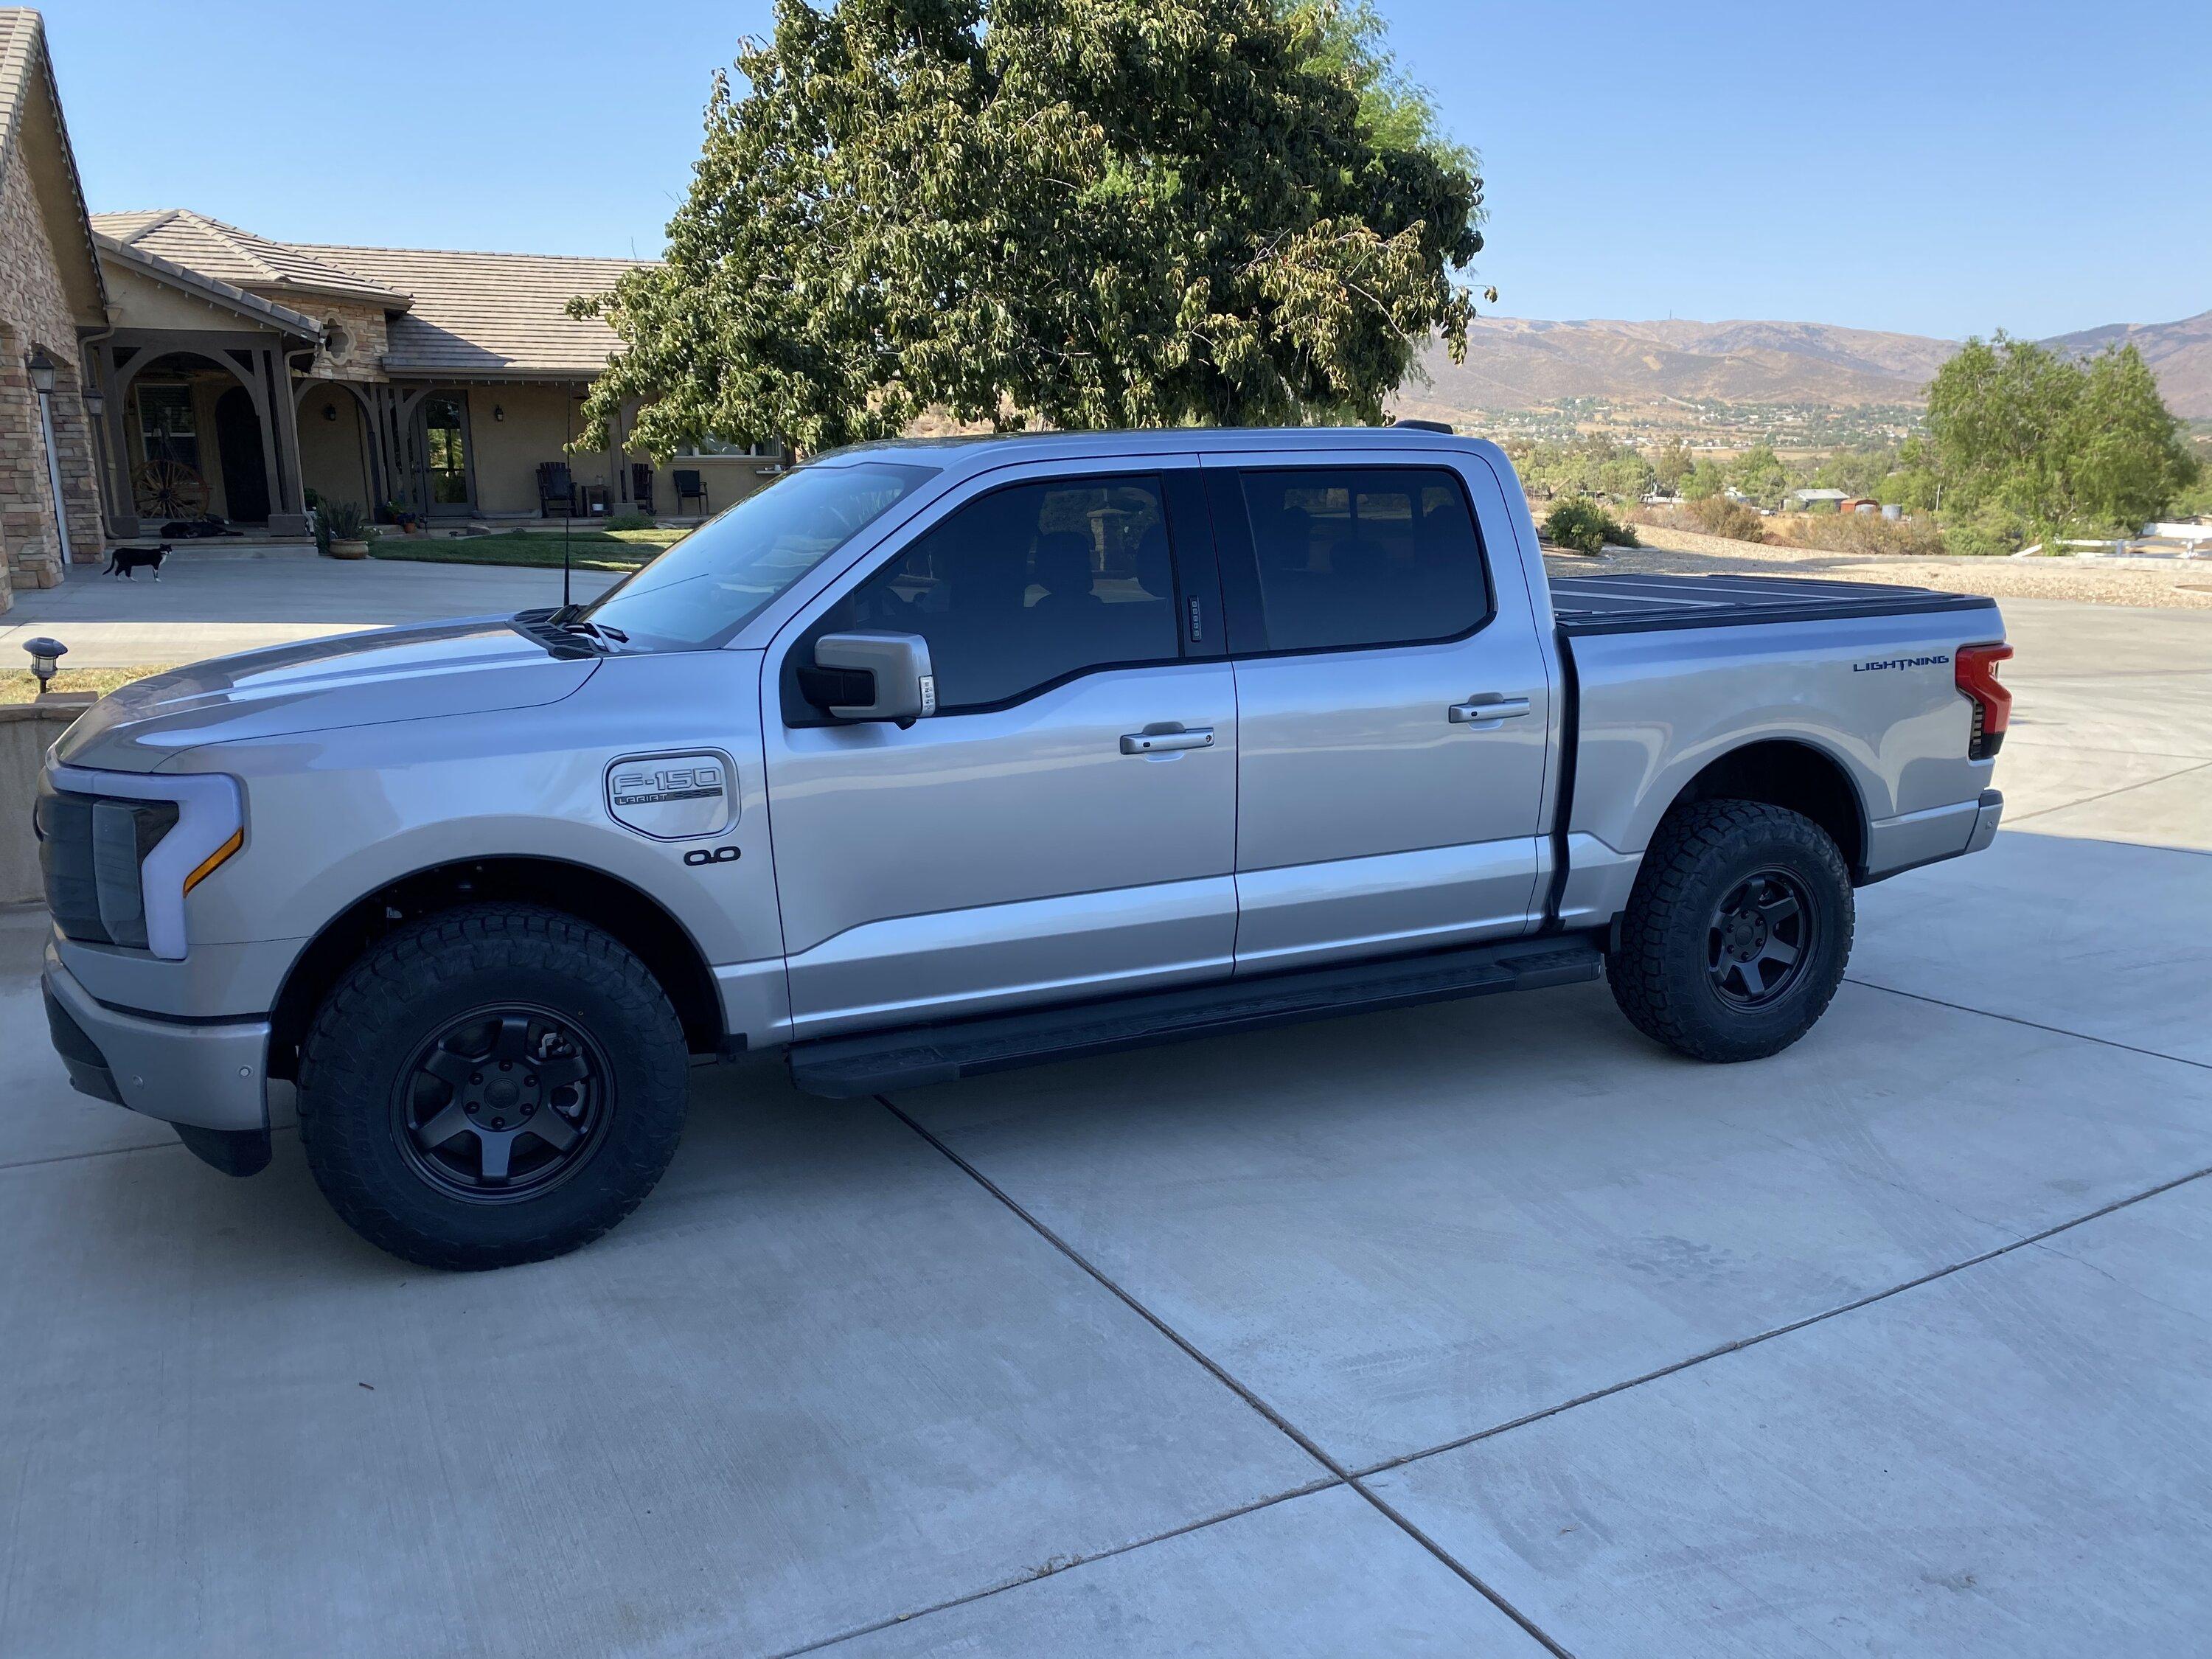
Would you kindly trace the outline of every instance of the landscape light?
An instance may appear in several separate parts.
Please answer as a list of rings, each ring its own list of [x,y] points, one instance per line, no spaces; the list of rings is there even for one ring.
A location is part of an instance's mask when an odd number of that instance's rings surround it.
[[[59,658],[67,653],[68,647],[61,642],[50,637],[40,636],[25,642],[22,648],[33,658],[32,671],[40,682],[40,696],[46,696]]]

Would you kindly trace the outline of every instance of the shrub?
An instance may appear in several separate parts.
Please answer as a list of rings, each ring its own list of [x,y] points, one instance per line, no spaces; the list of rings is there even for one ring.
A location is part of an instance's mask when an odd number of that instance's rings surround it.
[[[611,532],[651,530],[657,527],[656,520],[641,513],[632,511],[616,515],[606,521],[603,528]]]
[[[1692,501],[1687,509],[1700,530],[1709,534],[1763,544],[1767,539],[1765,520],[1757,511],[1741,503],[1729,501],[1723,496],[1712,496]]]
[[[1580,497],[1568,499],[1553,507],[1545,520],[1543,535],[1554,545],[1592,556],[1601,553],[1607,544],[1631,548],[1638,544],[1632,529],[1614,519],[1595,501]]]
[[[1844,552],[1911,556],[1941,556],[1947,551],[1945,538],[1929,520],[1917,518],[1890,521],[1873,514],[1829,514],[1785,519],[1779,526],[1782,538],[1790,544]]]
[[[326,501],[318,510],[319,523],[326,528],[331,538],[336,540],[353,540],[364,539],[368,527],[367,514],[357,503],[340,501]]]

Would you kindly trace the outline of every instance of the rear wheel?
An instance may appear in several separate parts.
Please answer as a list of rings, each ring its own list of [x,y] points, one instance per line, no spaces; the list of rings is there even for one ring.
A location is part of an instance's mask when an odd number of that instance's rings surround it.
[[[1849,872],[1834,842],[1818,825],[1798,813],[1763,803],[1726,799],[1696,802],[1669,815],[1646,854],[1607,969],[1616,1002],[1638,1030],[1687,1055],[1728,1062],[1770,1055],[1796,1042],[1820,1018],[1841,981],[1851,944],[1855,910]]]
[[[341,1217],[374,1243],[410,1261],[453,1269],[498,1267],[561,1255],[600,1236],[636,1207],[665,1169],[681,1129],[690,1064],[681,1027],[665,994],[642,963],[610,935],[557,912],[532,907],[486,905],[456,910],[405,927],[381,941],[344,976],[322,1007],[301,1048],[300,1128],[311,1172]]]

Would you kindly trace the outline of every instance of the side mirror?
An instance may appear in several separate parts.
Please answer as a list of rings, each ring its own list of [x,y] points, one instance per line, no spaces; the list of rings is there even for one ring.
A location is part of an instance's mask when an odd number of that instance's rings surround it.
[[[815,643],[813,665],[798,669],[799,689],[806,700],[839,720],[910,722],[936,713],[936,686],[927,641],[919,635],[883,631],[854,631],[822,635]]]

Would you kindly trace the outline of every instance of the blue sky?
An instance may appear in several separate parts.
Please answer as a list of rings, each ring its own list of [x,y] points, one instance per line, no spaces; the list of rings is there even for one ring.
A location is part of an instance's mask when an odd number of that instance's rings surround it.
[[[2080,3],[1618,4],[1382,0],[1401,58],[1436,94],[1454,134],[1482,149],[1492,213],[1478,276],[1501,288],[1501,313],[1540,317],[1772,317],[1951,336],[2000,327],[2038,336],[2113,321],[2160,321],[2212,308],[2212,6],[2201,0]],[[688,179],[711,72],[769,18],[765,0],[720,3],[273,4],[241,0],[60,0],[46,9],[73,139],[95,210],[185,205],[292,240],[649,255]]]

